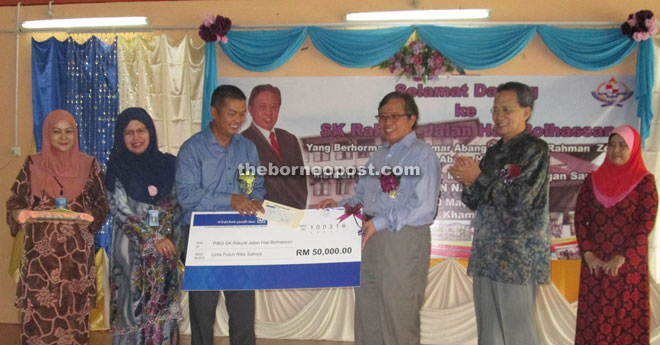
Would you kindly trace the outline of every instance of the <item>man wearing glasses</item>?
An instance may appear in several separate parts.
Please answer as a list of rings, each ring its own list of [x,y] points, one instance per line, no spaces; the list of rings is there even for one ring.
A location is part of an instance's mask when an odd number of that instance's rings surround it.
[[[418,140],[414,131],[419,117],[417,105],[409,94],[393,92],[386,95],[379,104],[377,118],[385,142],[382,147],[371,156],[366,166],[374,165],[375,171],[391,173],[378,176],[360,176],[354,196],[337,202],[331,199],[322,200],[318,208],[335,207],[341,205],[363,205],[364,220],[361,231],[362,239],[361,286],[355,289],[355,345],[420,344],[420,318],[419,311],[423,303],[429,262],[430,225],[434,220],[437,212],[440,181],[440,166],[437,157],[430,146]],[[419,174],[415,176],[396,176],[396,167],[413,166],[419,167]]]
[[[477,211],[474,226],[475,230],[467,273],[473,277],[473,289],[479,345],[538,345],[535,317],[535,302],[538,284],[548,283],[550,279],[550,235],[548,227],[549,215],[549,152],[547,144],[526,131],[527,120],[531,117],[534,102],[529,86],[516,82],[508,82],[498,87],[492,110],[492,116],[495,128],[502,139],[488,149],[481,162],[465,157],[456,156],[455,164],[448,170],[456,180],[464,184],[461,200],[471,209]]]

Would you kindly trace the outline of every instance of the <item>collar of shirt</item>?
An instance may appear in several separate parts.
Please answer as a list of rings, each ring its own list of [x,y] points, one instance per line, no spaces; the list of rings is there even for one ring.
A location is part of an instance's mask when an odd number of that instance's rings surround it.
[[[212,151],[215,150],[228,151],[230,147],[226,147],[220,144],[214,134],[211,128],[211,124],[203,131],[204,140],[207,144],[207,148]],[[232,135],[229,145],[230,146],[234,145],[236,135]]]
[[[412,132],[407,135],[398,142],[393,145],[392,146],[390,142],[386,141],[383,146],[389,149],[392,148],[389,146],[396,147],[399,145],[404,145],[402,146],[408,147],[412,146],[417,140],[416,132],[413,130]]]
[[[257,125],[256,123],[252,122],[252,125],[264,136],[268,143],[269,142],[270,144],[270,133],[273,132],[274,132],[274,127],[272,131],[269,131]]]
[[[504,142],[503,139],[498,140],[500,145],[499,145],[501,149],[505,149],[511,146],[515,145],[515,143],[526,138],[529,134],[526,130],[516,135],[506,142]]]

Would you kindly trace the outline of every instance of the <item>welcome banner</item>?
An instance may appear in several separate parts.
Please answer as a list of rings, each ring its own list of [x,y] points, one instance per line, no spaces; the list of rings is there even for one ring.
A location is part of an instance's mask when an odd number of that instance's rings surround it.
[[[469,257],[473,232],[471,221],[476,215],[461,203],[462,185],[454,180],[447,170],[457,154],[480,158],[497,139],[490,112],[498,85],[508,81],[519,81],[531,86],[535,100],[534,110],[527,129],[548,143],[551,151],[550,184],[550,228],[553,238],[553,249],[559,259],[579,257],[574,235],[574,206],[578,191],[587,175],[603,161],[608,137],[614,127],[625,123],[638,128],[634,90],[634,75],[592,75],[588,76],[454,76],[424,83],[396,77],[302,77],[280,78],[222,78],[219,83],[236,85],[248,95],[254,86],[267,83],[278,87],[282,94],[282,103],[276,127],[284,129],[297,136],[301,145],[305,165],[323,171],[337,171],[338,166],[355,170],[366,163],[369,157],[382,143],[380,128],[375,117],[378,104],[384,95],[395,90],[413,95],[421,112],[416,132],[419,139],[431,145],[441,163],[442,183],[437,216],[432,228],[432,257]],[[325,198],[343,199],[354,193],[358,177],[345,174],[339,176],[309,176],[307,205],[311,208]],[[243,128],[251,124],[249,116]]]

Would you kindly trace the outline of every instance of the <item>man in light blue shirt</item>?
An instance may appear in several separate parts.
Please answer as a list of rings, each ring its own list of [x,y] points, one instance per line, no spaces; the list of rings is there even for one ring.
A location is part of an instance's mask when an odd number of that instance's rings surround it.
[[[337,202],[327,199],[319,203],[319,208],[362,204],[365,217],[362,228],[362,247],[361,286],[355,289],[355,345],[420,344],[420,319],[419,312],[424,300],[430,250],[430,225],[434,220],[437,212],[440,189],[440,164],[431,147],[417,139],[414,129],[419,118],[418,109],[412,97],[404,93],[392,92],[385,96],[379,105],[377,118],[386,143],[368,159],[367,167],[372,166],[377,175],[361,176],[354,196]],[[409,175],[401,170],[407,167],[418,168]]]
[[[236,211],[244,215],[263,211],[262,204],[265,194],[262,176],[256,176],[251,187],[239,184],[239,165],[259,166],[259,158],[255,145],[237,132],[245,121],[246,107],[246,97],[240,89],[229,84],[217,87],[212,96],[211,107],[212,122],[207,128],[194,135],[183,144],[178,154],[176,177],[176,189],[178,200],[184,210],[184,223],[190,224],[192,211]],[[229,316],[229,333],[231,345],[255,345],[255,337],[254,330],[255,300],[254,291],[224,291],[226,305]],[[213,325],[215,321],[215,312],[219,297],[219,291],[189,291],[189,302],[192,345],[213,345]]]

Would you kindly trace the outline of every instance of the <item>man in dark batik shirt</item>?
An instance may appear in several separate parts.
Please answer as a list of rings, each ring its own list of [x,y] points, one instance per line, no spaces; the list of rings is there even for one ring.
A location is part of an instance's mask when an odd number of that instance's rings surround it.
[[[535,319],[535,303],[537,284],[549,283],[550,277],[550,234],[548,229],[549,211],[549,152],[547,144],[526,131],[527,120],[531,117],[533,102],[531,91],[527,85],[515,82],[509,82],[499,86],[492,110],[494,126],[501,138],[497,143],[488,149],[481,162],[465,157],[457,157],[455,163],[449,170],[456,180],[464,184],[462,200],[470,209],[478,211],[473,225],[475,230],[468,270],[473,279],[473,288],[479,345],[534,345],[538,343]]]

